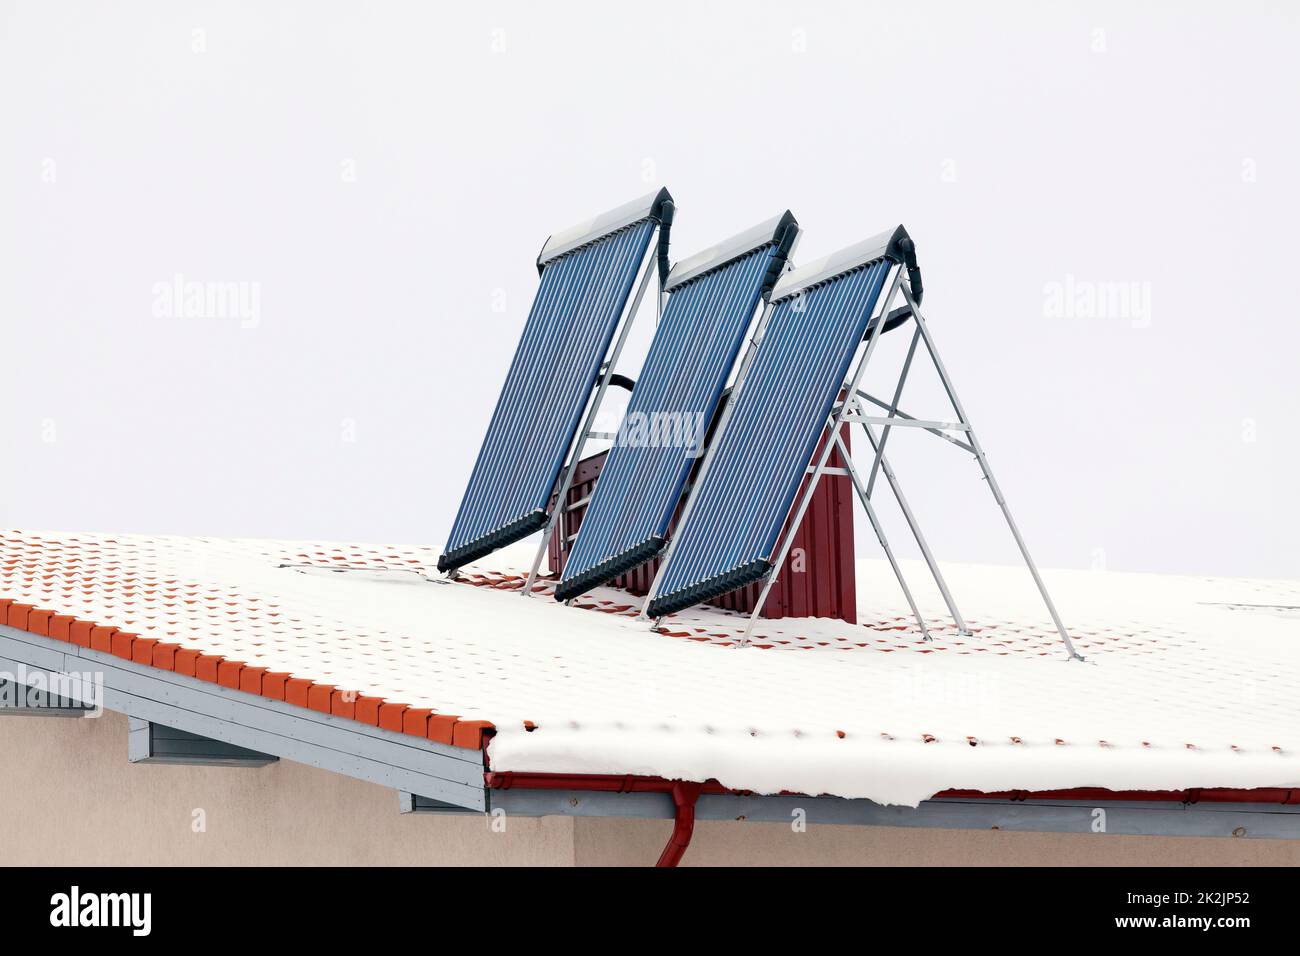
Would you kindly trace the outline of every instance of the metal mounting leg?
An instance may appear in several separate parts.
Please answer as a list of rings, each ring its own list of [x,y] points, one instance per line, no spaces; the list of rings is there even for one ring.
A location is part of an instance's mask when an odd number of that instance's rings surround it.
[[[850,454],[840,436],[836,434],[835,441],[846,464],[846,469],[878,540],[886,556],[910,608],[920,628],[925,641],[933,640],[911,592],[880,523],[871,504],[869,495],[863,483]]]
[[[1082,661],[1083,657],[1076,650],[1013,518],[973,427],[962,406],[930,335],[926,322],[915,301],[908,286],[904,283],[902,291],[911,309],[921,335],[952,406],[960,422],[967,427],[966,436],[974,452],[975,457],[1013,536],[1017,546],[1026,564],[1070,658]]]
[[[957,607],[936,560],[933,555],[896,477],[870,425],[865,422],[860,422],[867,436],[881,468],[919,548],[941,593],[943,599],[960,633],[964,636],[971,636],[971,631]]]
[[[913,361],[920,336],[919,326],[911,340],[888,410],[889,417],[893,417],[897,414],[902,392]],[[880,443],[873,461],[866,487],[866,492],[869,497],[873,490],[880,466],[885,447],[892,427],[886,424],[881,430]]]

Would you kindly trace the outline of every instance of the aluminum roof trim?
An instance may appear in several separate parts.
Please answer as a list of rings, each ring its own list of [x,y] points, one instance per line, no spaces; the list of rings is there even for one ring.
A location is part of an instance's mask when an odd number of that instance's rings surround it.
[[[650,218],[659,219],[665,204],[674,202],[666,187],[658,190],[552,235],[543,246],[537,261],[539,267],[577,249],[637,222]]]
[[[788,298],[814,286],[884,258],[900,264],[903,260],[903,255],[899,247],[901,240],[908,238],[905,228],[900,225],[788,272],[776,283],[771,296],[772,303]]]
[[[787,209],[784,213],[745,230],[709,248],[676,263],[668,275],[663,291],[671,291],[700,276],[723,266],[770,243],[783,241],[791,243],[799,228],[797,221]],[[790,227],[795,231],[787,236],[787,231]]]

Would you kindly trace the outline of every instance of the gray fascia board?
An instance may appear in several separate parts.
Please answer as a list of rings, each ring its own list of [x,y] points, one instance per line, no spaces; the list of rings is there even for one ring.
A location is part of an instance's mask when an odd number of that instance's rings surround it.
[[[788,222],[794,222],[788,211],[746,230],[708,249],[679,261],[672,267],[664,287],[664,292],[669,292],[689,281],[726,264],[748,253],[779,240],[782,229]]]
[[[537,259],[537,264],[541,266],[579,248],[635,223],[651,217],[664,201],[672,201],[666,189],[662,188],[651,193],[552,235],[544,245]]]
[[[822,797],[762,796],[707,794],[698,798],[695,819],[791,823],[801,811],[807,823],[844,825],[955,829],[997,829],[1015,831],[1093,834],[1097,808],[1105,811],[1105,834],[1198,837],[1231,837],[1300,839],[1300,807],[1250,803],[1185,804],[1174,802],[1080,801],[937,798],[923,802],[916,808],[875,804],[870,800]],[[608,816],[671,820],[675,814],[671,798],[665,793],[620,793],[509,788],[489,791],[489,806],[517,816]]]
[[[249,694],[3,626],[0,635],[7,657],[34,669],[103,673],[103,707],[233,745],[303,763],[476,810],[485,809],[481,751],[456,748]]]
[[[81,718],[94,711],[94,707],[73,697],[53,695],[54,702],[39,706],[0,706],[0,716],[24,716]],[[47,676],[47,688],[49,687],[48,676],[52,669],[43,665],[38,665],[19,659],[23,656],[20,652],[16,657],[0,656],[0,672],[5,672],[16,676],[20,669],[25,669],[28,673],[39,672]],[[0,649],[7,651],[21,649],[17,642],[0,640]],[[46,662],[52,658],[38,654]],[[46,694],[48,702],[51,696],[47,689]],[[2,685],[8,681],[0,681]]]
[[[886,257],[893,241],[899,230],[894,228],[796,268],[785,274],[777,281],[770,298],[773,303],[797,294],[820,283]]]
[[[57,670],[62,668],[65,653],[68,646],[65,643],[46,639],[40,644],[33,643],[39,636],[0,624],[0,657],[9,658],[30,668],[41,670]]]

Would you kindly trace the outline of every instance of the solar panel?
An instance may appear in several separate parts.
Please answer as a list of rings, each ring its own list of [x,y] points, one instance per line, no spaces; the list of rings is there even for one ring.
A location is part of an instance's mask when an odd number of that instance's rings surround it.
[[[546,510],[559,474],[638,275],[646,261],[652,238],[672,200],[666,189],[550,238],[539,257],[540,285],[516,349],[438,567],[443,571],[453,570],[532,533],[546,525]],[[660,232],[660,258],[666,260],[666,226]]]
[[[773,307],[757,350],[700,481],[699,488],[676,533],[675,541],[646,612],[657,618],[760,579],[770,571],[779,536],[860,343],[869,328],[874,310],[894,262],[886,257],[888,236],[869,241],[870,255],[857,248],[789,274],[772,293]]]
[[[762,295],[769,290],[780,275],[799,229],[789,211],[675,266],[666,286],[669,297],[615,441],[604,464],[554,597],[565,601],[613,578],[653,557],[661,549],[688,474],[702,450],[706,432]]]

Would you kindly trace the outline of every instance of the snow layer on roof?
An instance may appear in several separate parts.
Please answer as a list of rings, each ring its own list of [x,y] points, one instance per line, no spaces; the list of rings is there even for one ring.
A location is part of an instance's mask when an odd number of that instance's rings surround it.
[[[632,619],[639,601],[618,589],[599,589],[571,608],[555,603],[545,591],[525,600],[518,588],[529,545],[496,554],[453,583],[435,575],[437,548],[9,531],[0,536],[0,596],[369,695],[496,725],[488,753],[492,770],[647,775],[717,781],[735,789],[841,795],[911,806],[941,790],[1164,789],[1300,786],[1300,582],[1059,571],[1044,574],[1086,663],[1068,661],[1023,569],[952,565],[944,569],[975,634],[964,638],[944,618],[937,594],[922,606],[936,640],[922,643],[883,560],[859,562],[860,626],[822,618],[759,622],[751,648],[735,646],[745,621],[731,612],[698,608],[670,617],[662,634]],[[923,566],[904,566],[912,581],[922,581]]]

